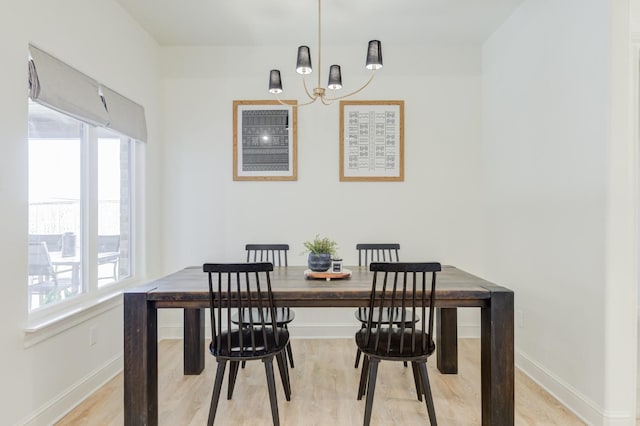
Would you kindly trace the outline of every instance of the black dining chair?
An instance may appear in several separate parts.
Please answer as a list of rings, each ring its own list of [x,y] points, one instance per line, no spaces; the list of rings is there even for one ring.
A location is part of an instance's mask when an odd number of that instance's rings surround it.
[[[396,243],[359,243],[355,245],[358,252],[358,266],[366,266],[373,262],[399,262],[399,256],[400,244]]]
[[[289,244],[245,244],[246,256],[246,262],[270,262],[279,267],[283,266],[288,267],[288,256]]]
[[[246,262],[270,262],[278,267],[288,267],[288,256],[289,244],[245,244]],[[288,330],[288,324],[292,322],[295,318],[295,312],[288,307],[278,307],[276,310],[276,322],[279,327],[283,327]],[[291,368],[294,368],[294,361],[290,342],[287,346],[287,355]],[[231,319],[235,322],[240,321],[237,315]],[[244,312],[244,318],[248,318],[247,312]],[[267,320],[270,321],[270,319],[267,312]],[[243,326],[250,326],[246,322]],[[241,368],[245,367],[244,361]]]
[[[361,400],[366,391],[366,400],[364,420],[365,426],[370,424],[378,368],[380,360],[411,362],[413,370],[414,381],[419,400],[424,396],[430,422],[433,426],[437,424],[433,399],[430,388],[426,364],[428,358],[435,350],[433,334],[436,282],[436,273],[442,270],[440,263],[371,263],[370,270],[374,273],[372,283],[367,322],[365,326],[356,333],[355,339],[358,349],[364,354],[363,365],[357,399]],[[415,318],[419,314],[428,321],[422,321],[422,326],[407,326],[406,318],[384,322],[382,316],[377,314],[385,310],[391,319],[396,311],[403,317],[407,311]]]
[[[273,269],[273,263],[255,263],[223,264],[205,263],[202,270],[208,274],[211,329],[211,337],[210,352],[217,360],[217,367],[208,420],[208,425],[213,425],[219,401],[226,364],[230,361],[229,382],[227,399],[231,399],[235,384],[239,364],[244,361],[262,360],[265,367],[273,424],[280,425],[279,418],[273,364],[274,356],[277,361],[286,399],[290,400],[291,390],[286,357],[286,348],[289,342],[289,331],[276,325],[276,306],[273,299],[270,277],[270,273]],[[230,321],[233,315],[240,317],[238,322]]]
[[[358,253],[358,266],[367,266],[372,262],[399,262],[399,257],[400,243],[359,243],[355,246]],[[407,319],[407,327],[420,320],[406,313],[403,317],[398,311],[391,317],[386,316],[386,312],[381,312],[382,320],[384,324],[394,318],[396,319],[403,318]],[[355,310],[355,318],[361,323],[361,327],[365,326],[368,316],[368,308],[362,307]],[[354,367],[358,368],[361,356],[360,350],[357,351]]]

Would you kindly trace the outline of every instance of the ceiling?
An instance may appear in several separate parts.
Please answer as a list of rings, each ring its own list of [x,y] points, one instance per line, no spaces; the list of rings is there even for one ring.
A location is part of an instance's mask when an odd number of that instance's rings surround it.
[[[254,46],[265,45],[316,44],[318,35],[318,2],[314,0],[115,0],[161,45],[169,46],[222,45]],[[379,39],[385,44],[421,45],[425,46],[480,45],[524,0],[322,0],[322,43],[347,45],[354,44],[364,44],[371,39]]]

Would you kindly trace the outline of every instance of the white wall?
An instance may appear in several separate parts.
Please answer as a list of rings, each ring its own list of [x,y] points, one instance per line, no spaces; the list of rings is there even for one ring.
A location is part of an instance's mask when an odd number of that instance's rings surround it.
[[[631,424],[635,366],[629,367],[627,357],[635,357],[635,341],[624,319],[636,298],[629,281],[625,240],[621,235],[628,218],[619,213],[630,205],[628,190],[617,197],[613,188],[631,174],[622,147],[611,144],[623,124],[609,119],[619,105],[610,82],[625,65],[613,56],[609,19],[619,19],[606,0],[528,0],[480,50],[471,48],[422,48],[418,57],[409,48],[385,45],[385,68],[357,99],[401,99],[405,101],[405,183],[342,183],[338,181],[338,106],[301,108],[298,116],[299,177],[297,182],[232,182],[232,100],[269,98],[266,88],[269,68],[282,68],[287,98],[302,99],[296,75],[292,70],[296,45],[267,48],[158,48],[112,0],[50,2],[37,0],[14,3],[0,12],[0,49],[3,53],[0,81],[0,138],[3,142],[0,160],[0,220],[3,224],[2,266],[5,304],[0,312],[4,389],[0,404],[4,423],[46,424],[85,395],[106,373],[120,367],[122,347],[122,312],[119,306],[26,349],[23,330],[26,324],[27,138],[26,57],[29,41],[146,106],[150,138],[145,150],[145,247],[141,275],[150,278],[204,261],[241,259],[244,243],[279,240],[292,244],[292,264],[305,264],[301,242],[319,233],[336,239],[346,264],[356,262],[355,243],[367,240],[400,241],[404,260],[431,259],[453,264],[516,290],[516,308],[523,313],[523,327],[516,330],[518,364],[593,424]],[[325,47],[343,67],[345,90],[364,80],[361,47]],[[298,336],[313,335],[312,322],[328,317],[310,310],[297,319]],[[161,325],[167,334],[180,334],[181,316],[162,312]],[[332,318],[339,333],[353,326],[350,310]],[[461,314],[462,330],[476,330],[477,314],[466,311]],[[87,328],[97,327],[101,341],[89,349]],[[623,258],[623,265],[614,265],[613,258]],[[389,205],[381,210],[380,196]]]
[[[638,88],[640,85],[640,0],[630,0],[630,30],[632,41],[632,58],[635,58],[632,63],[631,70],[633,83],[631,87],[630,93],[639,93]],[[636,393],[636,408],[640,407],[640,368],[637,368]],[[640,94],[631,105],[633,105],[632,114],[637,118],[640,111]],[[636,132],[636,142],[638,139],[638,134],[640,134],[638,127],[640,120],[636,119],[636,122],[632,121],[632,125]],[[640,310],[638,310],[636,324],[640,324]],[[640,349],[637,353],[637,365],[640,365]],[[640,306],[640,290],[637,295],[638,306]],[[637,325],[637,332],[640,333],[640,327]],[[638,336],[638,342],[640,342],[640,336]],[[640,414],[637,412],[637,418]]]
[[[265,81],[271,66],[282,66],[285,89],[284,99],[293,98],[289,92],[300,85],[295,73],[285,69],[296,52],[293,48],[164,48],[165,133],[167,140],[167,168],[164,181],[168,228],[166,249],[170,268],[200,263],[213,257],[231,260],[244,257],[244,242],[280,240],[291,243],[293,263],[305,264],[302,242],[318,233],[336,238],[346,264],[356,262],[355,243],[362,241],[400,241],[405,257],[436,257],[440,260],[477,267],[481,264],[473,254],[479,245],[473,207],[478,204],[478,164],[474,159],[479,151],[480,101],[479,50],[440,52],[424,64],[414,62],[409,75],[409,51],[387,47],[385,67],[370,86],[355,99],[401,99],[405,101],[405,183],[342,183],[338,181],[339,105],[326,106],[312,105],[298,110],[298,180],[294,182],[232,182],[232,101],[238,99],[270,99]],[[366,76],[362,63],[343,62],[344,83],[363,81]],[[339,48],[344,53],[363,53],[361,47]],[[462,239],[466,244],[462,249],[455,239]]]
[[[527,0],[485,44],[483,51],[483,107],[486,208],[486,276],[515,290],[517,319],[521,312],[522,324],[516,331],[517,364],[591,424],[635,424],[635,263],[635,195],[631,190],[638,187],[631,173],[636,167],[628,136],[627,107],[630,91],[623,92],[629,77],[624,56],[628,42],[626,2],[617,2],[618,10],[608,1],[572,0],[552,1]],[[622,81],[622,97],[614,83]],[[616,57],[613,47],[618,46],[623,53]]]
[[[244,260],[244,243],[285,242],[291,245],[290,264],[305,265],[303,242],[318,233],[336,240],[345,265],[357,264],[356,242],[400,242],[402,260],[432,260],[455,265],[476,273],[482,272],[482,221],[480,181],[480,52],[478,48],[440,49],[423,49],[417,58],[414,50],[399,46],[385,46],[385,65],[368,88],[353,98],[363,100],[405,100],[405,182],[339,182],[339,103],[330,106],[312,105],[298,109],[298,180],[294,182],[233,182],[232,177],[232,100],[271,99],[267,87],[269,68],[281,67],[285,92],[281,99],[296,99],[302,104],[302,85],[293,69],[297,45],[294,39],[290,47],[229,48],[163,47],[164,99],[164,134],[166,138],[166,164],[163,183],[165,208],[165,256],[167,268],[175,269],[214,260],[223,261]],[[342,66],[344,91],[353,89],[368,76],[364,66],[364,46],[325,46],[323,55],[331,54]],[[352,336],[357,327],[352,309],[339,313],[326,311],[299,315],[292,327],[294,337],[315,336],[313,324],[317,318],[333,318],[333,335]],[[476,313],[461,313],[462,333],[477,333]],[[161,316],[161,328],[179,330],[181,318],[177,315],[170,319]]]
[[[55,1],[35,0],[5,4],[0,12],[0,50],[3,56],[0,71],[0,153],[0,197],[3,201],[0,216],[3,234],[0,261],[3,285],[0,323],[2,395],[0,403],[3,424],[51,424],[58,416],[78,402],[122,365],[122,310],[120,304],[42,342],[26,348],[24,330],[27,324],[27,211],[27,55],[30,42],[145,106],[149,132],[149,145],[142,150],[151,164],[146,169],[148,181],[153,182],[159,161],[158,107],[157,46],[112,0],[99,0],[88,2],[77,0]],[[145,221],[150,242],[149,256],[156,261],[148,265],[161,274],[161,253],[156,251],[159,219],[154,187],[145,195],[147,206],[154,214]],[[88,347],[89,327],[95,327],[98,340],[96,346]],[[145,163],[139,164],[145,171]]]

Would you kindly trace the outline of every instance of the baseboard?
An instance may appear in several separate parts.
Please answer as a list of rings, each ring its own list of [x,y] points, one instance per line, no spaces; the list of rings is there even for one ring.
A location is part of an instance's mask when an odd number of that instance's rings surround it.
[[[472,324],[458,324],[458,338],[471,338],[478,339],[481,337],[480,330],[480,325]]]
[[[296,339],[333,338],[353,338],[356,332],[360,326],[353,322],[345,323],[318,324],[316,323],[300,323],[296,324],[294,320],[289,326],[291,338]]]
[[[297,339],[326,338],[352,338],[359,327],[354,322],[342,324],[326,324],[322,325],[314,324],[302,324],[298,322],[294,322],[289,325],[289,330],[292,338]],[[159,339],[183,339],[183,329],[182,324],[160,325],[158,333]]]
[[[182,322],[181,324],[166,325],[158,326],[158,340],[169,339],[183,339],[184,335]],[[207,328],[204,333],[210,333]],[[205,334],[205,340],[207,335],[210,336],[210,334]]]
[[[358,326],[352,322],[346,323],[342,323],[324,324],[320,325],[313,323],[302,324],[298,322],[292,322],[289,328],[292,338],[297,339],[326,338],[352,338],[357,330]],[[183,327],[181,323],[178,324],[159,325],[158,332],[159,339],[183,339]],[[472,324],[463,324],[458,326],[458,338],[480,338],[480,326]]]
[[[520,351],[516,351],[516,367],[518,368],[582,420],[589,425],[603,425],[618,426],[635,424],[635,413],[625,412],[614,412],[605,410],[592,400],[584,395],[572,386],[550,372],[542,366],[528,357],[527,355]]]
[[[78,381],[39,408],[36,412],[20,423],[26,426],[32,426],[49,425],[54,424],[71,411],[88,397],[108,382],[123,370],[123,355],[120,354]]]

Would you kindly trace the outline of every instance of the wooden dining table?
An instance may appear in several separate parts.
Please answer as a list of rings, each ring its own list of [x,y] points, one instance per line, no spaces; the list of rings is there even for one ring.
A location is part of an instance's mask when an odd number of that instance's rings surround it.
[[[201,266],[186,268],[142,286],[124,292],[124,425],[158,425],[158,348],[157,311],[164,308],[182,308],[184,319],[184,374],[200,374],[205,368],[205,308],[209,307],[208,280]],[[481,309],[481,404],[483,425],[514,425],[514,294],[512,290],[492,283],[452,266],[444,266],[437,276],[436,303],[436,359],[438,370],[444,374],[457,374],[458,361],[457,344],[457,307],[476,307]],[[301,266],[275,267],[271,277],[274,301],[278,306],[303,307],[365,307],[369,302],[372,274],[366,267],[344,267],[352,273],[348,278],[337,280],[307,279],[304,273],[306,268]],[[354,320],[354,334],[361,325]]]

